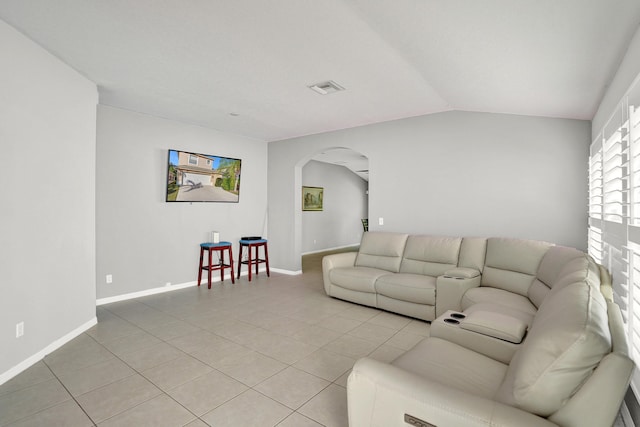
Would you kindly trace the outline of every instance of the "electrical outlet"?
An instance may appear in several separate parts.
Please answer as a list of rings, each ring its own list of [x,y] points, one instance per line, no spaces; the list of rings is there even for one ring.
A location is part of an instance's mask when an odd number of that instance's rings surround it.
[[[113,282],[113,278],[111,274],[107,274],[106,277],[106,282],[107,284],[111,284]]]
[[[378,221],[380,226],[384,225],[384,221],[383,217],[379,217],[379,221]]]
[[[20,322],[16,324],[16,338],[22,337],[24,334],[24,322]]]
[[[171,282],[166,282],[165,287],[167,287],[171,286]]]
[[[317,242],[316,239],[314,239],[313,242],[314,246]]]

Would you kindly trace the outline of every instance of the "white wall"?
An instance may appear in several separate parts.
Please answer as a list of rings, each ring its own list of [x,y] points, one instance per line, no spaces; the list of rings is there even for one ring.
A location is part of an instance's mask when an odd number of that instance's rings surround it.
[[[234,255],[238,253],[238,239],[244,235],[265,235],[267,200],[266,172],[267,154],[266,142],[224,133],[201,127],[100,105],[98,113],[97,156],[97,295],[99,299],[163,287],[166,283],[181,284],[197,280],[199,249],[199,243],[208,240],[208,231],[219,230],[221,240],[233,242]],[[240,198],[238,203],[166,203],[167,156],[169,148],[192,152],[242,159]],[[106,274],[113,274],[113,283],[105,284]]]
[[[96,86],[8,25],[0,20],[0,145],[3,157],[0,215],[0,269],[2,275],[0,311],[0,383],[39,359],[60,340],[88,327],[95,321],[95,136],[97,93]],[[24,336],[16,339],[15,328],[18,322],[24,322]]]
[[[360,243],[363,230],[361,219],[367,216],[368,199],[366,193],[368,187],[367,182],[345,167],[316,161],[311,161],[302,168],[302,186],[323,187],[324,204],[323,211],[302,211],[302,253],[321,251],[325,249],[336,248]]]
[[[587,162],[590,139],[590,122],[583,121],[469,112],[447,112],[269,143],[269,213],[270,257],[274,266],[293,271],[300,269],[301,233],[299,184],[301,180],[300,168],[315,154],[329,148],[346,147],[362,153],[369,158],[369,207],[370,229],[456,236],[507,236],[543,240],[586,249],[587,205]],[[384,217],[384,226],[377,226],[378,217]]]
[[[639,75],[640,69],[640,28],[636,32],[630,43],[627,51],[613,79],[607,89],[592,121],[592,137],[594,138],[613,114],[614,110],[634,80]]]

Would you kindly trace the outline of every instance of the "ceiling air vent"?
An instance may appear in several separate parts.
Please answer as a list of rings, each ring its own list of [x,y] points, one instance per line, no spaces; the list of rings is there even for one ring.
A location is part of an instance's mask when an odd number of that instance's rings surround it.
[[[309,88],[322,95],[325,95],[345,90],[344,88],[333,81],[330,80],[325,82],[319,83],[309,86]]]

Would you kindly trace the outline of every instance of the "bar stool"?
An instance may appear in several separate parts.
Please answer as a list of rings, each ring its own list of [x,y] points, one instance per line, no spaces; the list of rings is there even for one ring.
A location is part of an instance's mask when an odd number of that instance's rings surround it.
[[[267,276],[270,276],[269,267],[268,251],[266,239],[244,240],[239,240],[240,246],[240,252],[238,260],[238,273],[237,278],[240,279],[241,268],[242,264],[246,264],[248,267],[248,278],[251,282],[252,274],[252,266],[255,265],[255,274],[258,275],[258,267],[260,263],[266,263],[266,268]],[[244,247],[248,247],[248,258],[246,261],[242,261],[243,251]],[[259,259],[258,249],[263,246],[264,252],[264,259]],[[255,251],[255,256],[251,253]]]
[[[200,243],[200,261],[198,275],[198,287],[201,283],[202,270],[208,270],[208,289],[211,289],[211,272],[214,270],[220,270],[221,281],[224,281],[224,271],[227,267],[231,269],[231,277],[232,283],[235,283],[234,272],[234,264],[232,252],[232,243],[224,241],[217,243]],[[212,255],[213,251],[217,251],[219,254],[219,264],[213,264],[212,259]],[[204,251],[208,251],[208,265],[203,265]],[[229,264],[224,264],[224,258],[225,250],[228,251],[229,259]]]

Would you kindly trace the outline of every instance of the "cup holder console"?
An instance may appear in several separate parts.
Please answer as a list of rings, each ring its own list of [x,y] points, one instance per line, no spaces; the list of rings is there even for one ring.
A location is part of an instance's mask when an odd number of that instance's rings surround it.
[[[459,325],[461,322],[461,320],[466,318],[466,315],[462,313],[450,311],[443,315],[444,318],[443,321],[448,324],[453,325]]]

